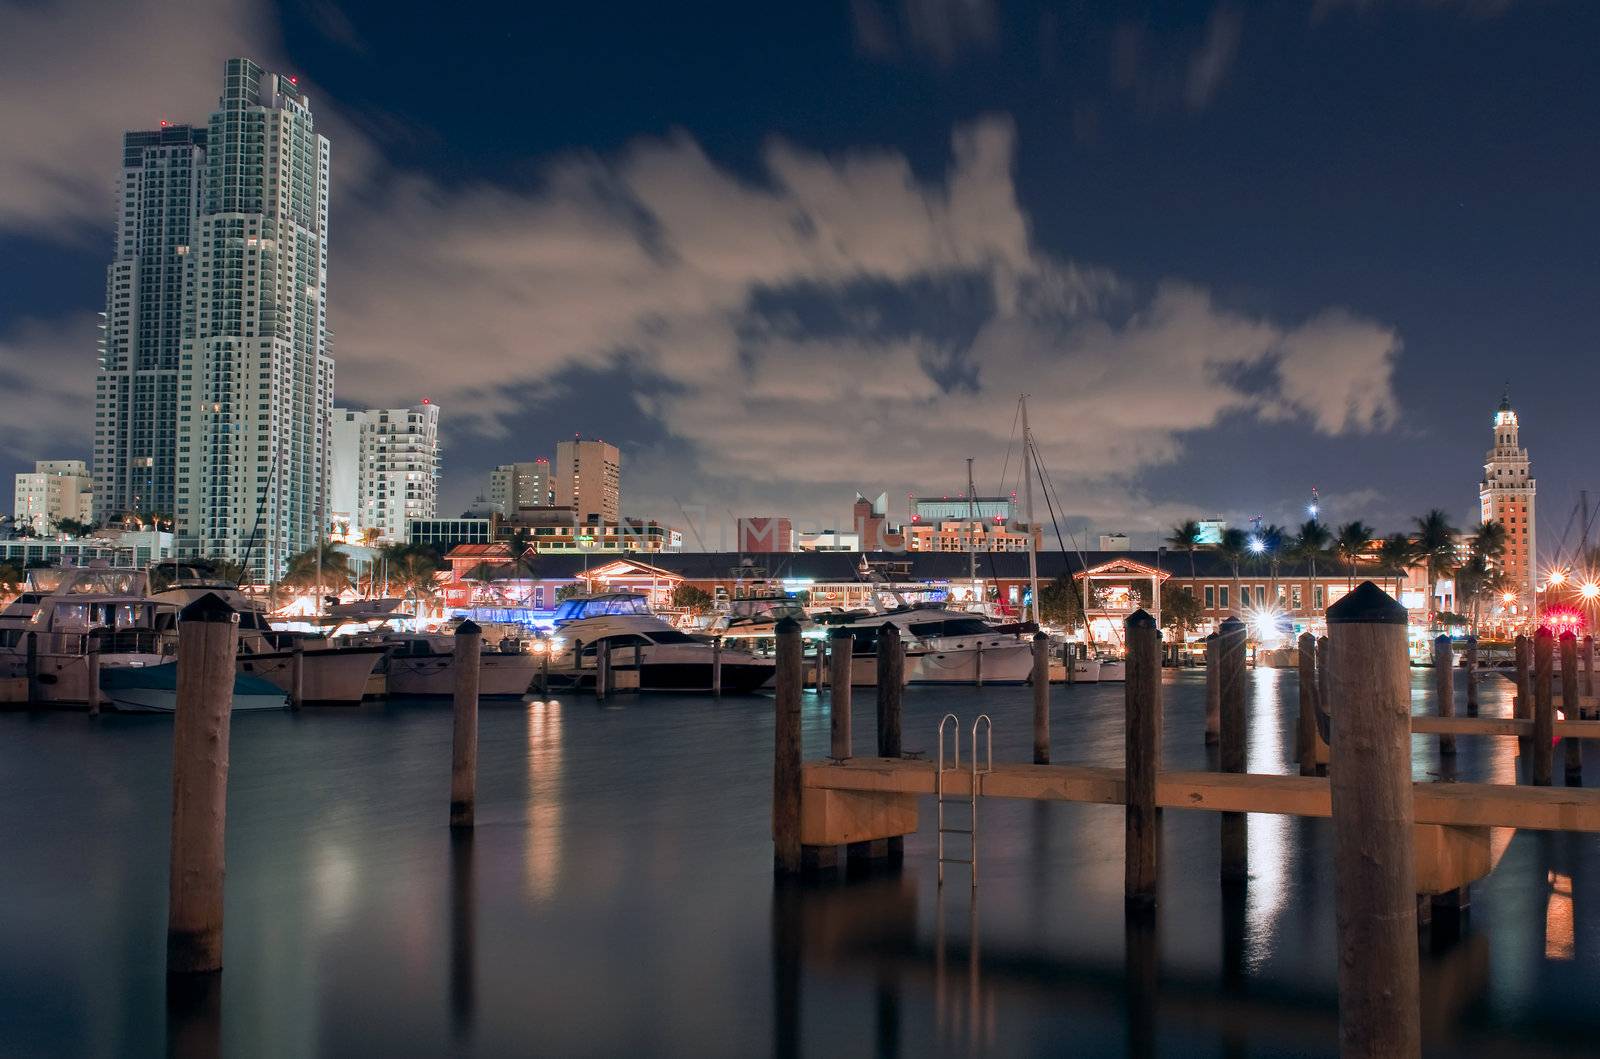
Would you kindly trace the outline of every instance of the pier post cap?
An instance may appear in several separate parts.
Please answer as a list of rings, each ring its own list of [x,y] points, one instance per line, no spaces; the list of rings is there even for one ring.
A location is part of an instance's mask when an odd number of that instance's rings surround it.
[[[1451,643],[1451,637],[1445,633],[1441,633],[1434,638],[1434,643],[1436,647],[1447,646]]]
[[[1540,626],[1536,631],[1534,641],[1543,640],[1549,640],[1553,639],[1553,631],[1547,626]]]
[[[1308,630],[1301,633],[1297,640],[1297,645],[1304,644],[1310,640],[1310,645],[1314,648],[1316,641],[1316,637]]]
[[[1245,631],[1245,624],[1235,616],[1230,616],[1221,623],[1218,635],[1224,638],[1243,635]]]
[[[458,637],[470,635],[481,635],[481,627],[470,619],[467,619],[460,623],[454,631],[454,635]]]
[[[899,627],[892,622],[885,622],[879,627],[880,635],[890,636],[894,638],[898,638],[900,634]]]
[[[1033,639],[1032,637],[1034,643],[1048,643],[1050,639],[1049,634],[1041,630],[1034,634]]]
[[[1577,639],[1576,634],[1569,629],[1564,631],[1560,634],[1559,639],[1563,644],[1570,642],[1575,644]]]
[[[853,634],[849,628],[842,626],[838,626],[831,630],[830,635],[831,639],[853,639]]]
[[[1205,640],[1209,642],[1214,641],[1220,637],[1218,633],[1214,631],[1206,635]]]
[[[1129,615],[1125,622],[1125,626],[1129,630],[1140,628],[1155,628],[1155,620],[1149,612],[1141,608]]]
[[[1390,624],[1403,626],[1407,624],[1407,609],[1373,582],[1368,580],[1326,609],[1326,619],[1329,625],[1340,624]]]
[[[193,601],[183,608],[179,615],[179,621],[187,623],[195,622],[206,623],[237,623],[239,619],[236,611],[216,593],[208,592]]]
[[[777,635],[797,635],[800,631],[801,627],[798,621],[790,617],[785,617],[776,623],[774,630]]]

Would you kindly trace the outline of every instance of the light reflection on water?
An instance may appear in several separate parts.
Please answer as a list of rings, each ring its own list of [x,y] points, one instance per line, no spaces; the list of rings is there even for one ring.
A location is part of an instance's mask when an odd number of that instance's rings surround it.
[[[982,881],[975,896],[959,873],[942,893],[934,883],[932,828],[908,838],[903,872],[840,886],[773,886],[770,839],[771,699],[624,698],[605,710],[585,698],[486,706],[480,722],[479,828],[453,840],[446,824],[450,723],[442,703],[236,718],[232,751],[225,989],[168,997],[162,972],[170,725],[160,718],[0,715],[0,834],[10,855],[0,859],[0,1022],[6,1055],[158,1055],[164,1047],[230,1055],[647,1054],[679,1055],[1013,1053],[1178,1055],[1335,1054],[1330,829],[1327,821],[1251,816],[1251,882],[1238,894],[1219,886],[1216,815],[1164,812],[1160,906],[1153,922],[1128,921],[1122,912],[1122,811],[1116,807],[993,802],[981,808]],[[1435,1053],[1498,1055],[1519,1040],[1567,1051],[1587,1046],[1600,1026],[1589,999],[1600,986],[1600,857],[1586,836],[1510,835],[1497,872],[1475,888],[1467,938],[1423,957],[1425,1032]],[[932,750],[938,716],[992,714],[997,760],[1026,760],[1031,748],[1028,688],[914,689],[907,693],[906,747]],[[1056,688],[1051,739],[1057,762],[1120,764],[1122,687]],[[1298,675],[1264,669],[1252,674],[1250,770],[1289,773]],[[1186,672],[1168,677],[1164,761],[1173,770],[1216,767],[1202,740],[1202,676]],[[1515,740],[1461,739],[1453,770],[1461,780],[1515,779]],[[827,702],[808,692],[803,712],[808,756],[827,748]],[[1429,737],[1414,738],[1414,774],[1423,779],[1453,771]],[[1509,714],[1509,684],[1491,677],[1483,689],[1484,715]],[[872,693],[857,693],[857,750],[871,744]],[[1427,671],[1417,671],[1417,710],[1429,710]]]

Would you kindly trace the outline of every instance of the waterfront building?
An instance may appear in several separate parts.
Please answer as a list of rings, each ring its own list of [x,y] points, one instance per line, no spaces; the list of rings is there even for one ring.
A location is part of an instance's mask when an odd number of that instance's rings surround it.
[[[797,534],[796,545],[797,550],[803,552],[861,552],[861,538],[858,533],[836,530],[822,530]]]
[[[37,533],[50,533],[62,519],[88,523],[93,520],[94,488],[86,463],[80,460],[36,460],[35,471],[18,473],[15,477],[13,516],[16,523],[29,523]]]
[[[620,520],[620,453],[617,447],[599,440],[576,439],[557,443],[554,491],[554,506],[574,508],[580,522],[596,517],[601,523],[614,524]]]
[[[782,516],[751,516],[739,518],[737,522],[738,548],[739,552],[791,552],[796,550],[796,540],[792,520]]]
[[[331,417],[334,368],[329,346],[326,311],[329,142],[316,131],[309,100],[292,77],[268,71],[246,58],[226,62],[223,92],[206,130],[204,173],[196,222],[187,255],[193,311],[186,320],[179,362],[175,516],[181,553],[247,561],[260,581],[280,577],[290,556],[312,545],[326,530],[327,432]]]
[[[496,531],[501,520],[495,514],[482,517],[466,517],[451,519],[434,519],[412,520],[407,524],[406,543],[419,544],[445,549],[461,544],[487,544],[496,540]]]
[[[1505,550],[1500,565],[1513,599],[1506,604],[1508,612],[1518,620],[1534,612],[1537,581],[1536,529],[1535,499],[1536,483],[1532,475],[1528,450],[1520,446],[1518,417],[1511,407],[1508,396],[1503,396],[1494,416],[1494,444],[1487,454],[1479,494],[1480,520],[1499,522],[1505,529]]]
[[[114,568],[143,570],[152,562],[174,558],[174,536],[170,532],[151,530],[131,531],[103,529],[87,537],[55,539],[22,539],[0,540],[0,561],[21,568],[35,567],[84,566],[98,562]]]
[[[853,527],[862,551],[895,551],[905,548],[905,539],[899,528],[889,524],[887,516],[887,494],[881,493],[871,501],[858,491],[853,506]]]
[[[491,470],[485,499],[502,513],[510,514],[521,508],[549,507],[555,503],[551,470],[548,459],[541,457],[534,460],[501,465]]]
[[[540,552],[635,552],[680,550],[683,543],[682,531],[654,521],[624,518],[608,523],[595,516],[584,519],[572,507],[556,506],[544,508],[522,508],[497,522],[496,539],[507,540],[519,532],[527,533],[534,549]]]
[[[163,122],[158,129],[125,132],[123,139],[113,262],[107,268],[105,301],[96,371],[93,460],[97,518],[104,522],[125,515],[172,517],[175,508],[179,413],[179,376],[183,339],[192,335],[194,320],[189,301],[192,289],[196,223],[205,171],[207,129]]]
[[[1008,496],[975,496],[970,499],[963,495],[934,497],[910,496],[910,518],[913,523],[933,523],[962,520],[1011,523],[1017,519],[1015,494]]]
[[[1028,551],[1030,540],[1037,540],[1037,534],[1029,532],[1025,527],[999,521],[987,522],[982,520],[972,521],[963,519],[942,521],[935,524],[915,522],[902,528],[906,548],[911,551],[979,552]]]

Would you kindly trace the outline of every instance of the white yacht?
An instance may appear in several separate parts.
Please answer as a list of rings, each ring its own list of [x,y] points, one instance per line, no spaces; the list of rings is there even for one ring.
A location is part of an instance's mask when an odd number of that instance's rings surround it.
[[[386,651],[381,646],[346,644],[324,638],[277,632],[271,628],[261,607],[233,583],[225,580],[184,579],[154,594],[149,598],[176,611],[208,593],[218,595],[239,613],[239,642],[236,664],[240,675],[257,677],[285,692],[293,692],[296,648],[301,655],[302,705],[356,705],[362,701],[371,675]],[[176,640],[175,624],[170,635]]]
[[[27,634],[34,633],[31,678],[33,704],[107,705],[120,710],[142,712],[175,712],[177,695],[176,610],[146,597],[75,593],[47,596],[37,607],[22,638],[11,650],[13,665],[29,666]],[[285,693],[265,680],[240,672],[233,683],[233,710],[280,708],[288,704]]]
[[[715,649],[709,642],[686,634],[651,613],[643,596],[629,593],[610,593],[564,600],[555,612],[555,635],[551,642],[551,680],[574,688],[593,687],[601,650],[610,650],[613,673],[636,673],[640,691],[708,691],[712,686]],[[774,661],[737,646],[725,646],[720,649],[721,689],[726,693],[750,693],[760,688],[774,677]]]
[[[1032,637],[1022,632],[997,631],[973,613],[933,607],[909,607],[876,614],[849,615],[841,619],[823,619],[825,624],[850,629],[853,638],[852,683],[863,687],[877,684],[876,660],[878,631],[886,621],[898,626],[906,650],[906,683],[987,684],[1017,684],[1029,682],[1032,669]]]
[[[392,698],[453,696],[455,683],[454,656],[454,637],[447,634],[389,633],[376,643],[383,654],[382,670],[386,678],[386,694]],[[524,651],[497,649],[485,642],[481,650],[479,669],[479,696],[495,698],[520,698],[528,693],[539,671],[539,658]]]

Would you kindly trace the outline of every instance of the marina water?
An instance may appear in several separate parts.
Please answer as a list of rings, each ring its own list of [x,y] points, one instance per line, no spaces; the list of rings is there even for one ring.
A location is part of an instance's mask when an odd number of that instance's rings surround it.
[[[453,840],[447,825],[451,717],[447,702],[391,702],[354,709],[238,714],[232,720],[224,970],[219,992],[168,999],[164,968],[172,719],[73,713],[0,713],[0,1053],[10,1056],[126,1056],[221,1052],[229,1056],[618,1055],[1334,1055],[1337,1049],[1330,822],[1251,816],[1251,883],[1228,897],[1218,882],[1217,815],[1165,810],[1157,928],[1137,939],[1124,929],[1122,812],[1118,807],[985,800],[979,811],[981,882],[974,895],[960,869],[936,888],[931,798],[898,875],[832,886],[774,887],[770,830],[773,707],[769,697],[623,696],[606,705],[578,696],[481,707],[477,831]],[[1575,1054],[1600,1044],[1600,850],[1591,836],[1521,832],[1490,877],[1474,886],[1466,935],[1453,942],[1423,941],[1423,1025],[1429,1055]],[[932,753],[940,715],[993,716],[995,760],[1026,761],[1031,751],[1029,688],[911,688],[905,694],[905,747]],[[1052,749],[1055,763],[1120,765],[1123,745],[1121,684],[1053,688]],[[1297,675],[1268,668],[1251,673],[1249,770],[1290,773]],[[1164,767],[1215,768],[1203,741],[1203,678],[1199,671],[1167,675]],[[1461,738],[1459,779],[1515,782],[1516,740]],[[806,692],[806,758],[827,753],[827,700]],[[1509,715],[1511,683],[1490,675],[1482,686],[1483,715]],[[872,691],[856,692],[856,751],[872,752]],[[1435,738],[1413,737],[1416,777],[1438,774]],[[1431,712],[1428,670],[1414,670],[1415,709]],[[1155,975],[1125,965],[1130,945],[1156,957]]]

